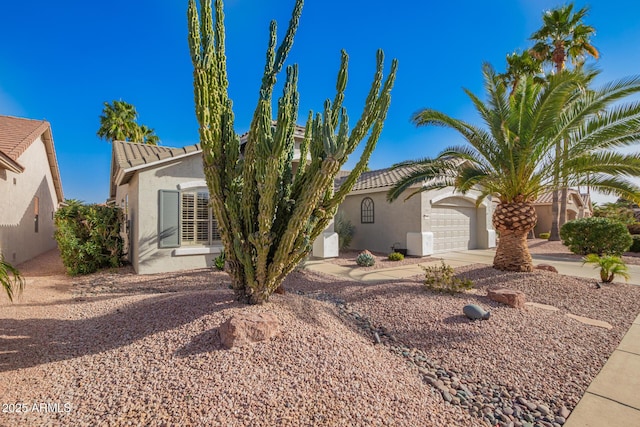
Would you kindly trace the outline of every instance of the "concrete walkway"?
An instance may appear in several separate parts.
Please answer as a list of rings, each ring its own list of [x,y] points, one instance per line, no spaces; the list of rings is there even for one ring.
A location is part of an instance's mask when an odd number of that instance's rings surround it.
[[[563,427],[640,427],[640,360],[640,316],[639,314],[618,347],[609,358],[565,423]],[[337,265],[316,259],[308,261],[305,265],[306,269],[360,282],[377,282],[412,277],[424,273],[420,266],[439,262],[443,258],[447,264],[456,267],[474,264],[492,265],[495,250],[467,250],[438,254],[432,259],[426,258],[422,263],[369,271]],[[590,265],[584,265],[579,260],[541,255],[532,255],[535,264],[548,264],[554,266],[560,274],[599,280],[599,272]],[[640,286],[640,266],[630,265],[629,270],[630,277],[627,283]]]

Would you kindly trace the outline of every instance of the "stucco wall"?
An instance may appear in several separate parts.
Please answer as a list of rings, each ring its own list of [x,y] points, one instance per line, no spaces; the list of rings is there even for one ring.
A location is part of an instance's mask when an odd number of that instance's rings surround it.
[[[349,248],[361,250],[366,249],[379,252],[387,253],[391,252],[391,246],[398,241],[400,248],[406,248],[406,232],[422,232],[421,207],[422,201],[419,195],[403,202],[404,196],[392,203],[386,202],[386,190],[372,193],[356,193],[347,196],[339,208],[346,219],[350,220],[355,227],[354,237]],[[360,214],[362,201],[366,196],[374,201],[374,223],[362,224]]]
[[[55,190],[44,143],[38,137],[17,160],[25,168],[23,172],[18,174],[5,170],[0,170],[0,204],[0,250],[7,261],[15,265],[19,264],[56,247],[56,242],[53,237],[54,231],[53,215],[59,203]],[[38,197],[38,232],[35,231],[35,197]]]
[[[204,179],[204,173],[202,165],[202,159],[198,154],[174,163],[138,172],[129,184],[129,208],[131,225],[132,249],[131,259],[135,270],[141,274],[148,274],[198,268],[210,267],[213,263],[213,259],[220,252],[217,248],[214,253],[191,255],[176,255],[176,248],[160,248],[158,242],[158,190],[177,190],[180,184]]]
[[[414,190],[409,190],[391,204],[386,201],[386,189],[374,192],[360,191],[347,196],[339,209],[346,218],[356,227],[350,248],[360,250],[366,249],[384,253],[390,252],[393,243],[399,243],[399,247],[409,249],[409,254],[424,255],[434,253],[428,248],[433,246],[432,222],[432,209],[436,206],[461,206],[475,209],[475,201],[480,193],[476,191],[470,191],[464,196],[458,193],[454,193],[451,188],[422,192],[405,201],[404,198]],[[475,224],[474,229],[476,233],[474,240],[476,248],[487,248],[495,246],[495,234],[491,225],[491,201],[488,200],[476,209],[474,218]],[[360,215],[362,199],[369,197],[374,201],[375,211],[375,222],[371,224],[362,224]]]

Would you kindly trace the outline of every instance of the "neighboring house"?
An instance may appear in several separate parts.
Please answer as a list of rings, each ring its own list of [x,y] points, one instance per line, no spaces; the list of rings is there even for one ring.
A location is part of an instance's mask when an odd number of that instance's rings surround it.
[[[355,226],[355,231],[350,247],[359,250],[365,249],[386,253],[391,252],[391,247],[407,249],[409,255],[424,256],[442,252],[494,247],[496,241],[495,232],[491,226],[492,204],[489,198],[476,207],[476,202],[479,192],[471,191],[464,195],[449,188],[424,192],[420,193],[405,201],[406,196],[420,186],[414,186],[392,203],[387,202],[386,192],[401,179],[409,174],[413,169],[409,166],[393,170],[389,169],[376,170],[363,173],[339,208],[345,218]],[[336,186],[340,186],[341,180],[337,180]]]
[[[201,145],[197,144],[181,148],[173,148],[115,141],[112,148],[110,202],[122,207],[126,218],[125,229],[129,260],[137,273],[147,274],[197,268],[210,267],[223,248],[217,228],[217,223],[209,207],[209,195],[204,176]],[[313,254],[320,257],[334,257],[338,255],[338,238],[331,223],[325,232],[313,244]],[[299,159],[299,143],[304,134],[304,127],[296,130],[296,154]]]
[[[0,116],[0,201],[0,251],[7,261],[15,265],[21,263],[56,247],[54,236],[54,214],[63,199],[62,187],[50,124],[46,121],[4,116]]]
[[[574,189],[569,189],[567,200],[567,221],[587,217],[593,216],[593,209],[589,194],[582,194]],[[541,233],[549,233],[551,228],[552,218],[552,192],[547,192],[538,197],[538,199],[533,203],[538,217],[537,223],[534,229],[534,233],[536,237]]]

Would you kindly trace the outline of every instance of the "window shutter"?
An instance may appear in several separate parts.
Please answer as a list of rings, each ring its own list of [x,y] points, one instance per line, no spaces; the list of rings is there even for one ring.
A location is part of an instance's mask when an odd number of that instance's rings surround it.
[[[159,190],[159,211],[158,234],[159,248],[174,248],[180,246],[179,219],[179,206],[180,192],[173,190]]]

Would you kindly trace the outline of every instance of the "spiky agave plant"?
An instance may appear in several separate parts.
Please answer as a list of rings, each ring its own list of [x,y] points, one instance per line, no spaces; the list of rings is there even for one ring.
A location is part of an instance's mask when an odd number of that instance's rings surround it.
[[[303,0],[297,0],[283,42],[276,48],[276,23],[272,22],[264,72],[257,105],[242,152],[239,137],[234,129],[234,115],[227,89],[228,84],[226,66],[223,4],[221,0],[215,0],[213,11],[210,0],[201,0],[199,12],[195,0],[190,0],[188,10],[190,51],[194,68],[194,86],[196,115],[199,122],[205,175],[210,194],[211,206],[218,223],[233,287],[239,300],[251,303],[263,303],[278,288],[284,279],[308,253],[314,240],[329,224],[337,208],[365,168],[381,132],[390,101],[390,92],[395,78],[397,62],[393,60],[390,74],[383,80],[383,52],[378,50],[376,72],[361,117],[350,131],[346,109],[342,106],[347,79],[348,55],[343,51],[334,100],[325,100],[323,113],[314,115],[310,112],[306,123],[304,140],[300,147],[300,162],[294,173],[294,131],[296,124],[299,94],[297,90],[298,70],[297,65],[287,66],[283,95],[278,99],[275,123],[272,111],[272,96],[277,77],[291,48],[303,6]],[[334,178],[348,157],[365,137],[366,142],[362,156],[340,188],[334,193],[333,188]]]

